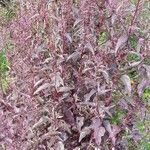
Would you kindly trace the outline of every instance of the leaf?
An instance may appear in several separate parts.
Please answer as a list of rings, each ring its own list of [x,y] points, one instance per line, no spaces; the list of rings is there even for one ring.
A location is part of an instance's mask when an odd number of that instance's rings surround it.
[[[111,18],[111,22],[112,24],[113,25],[117,18],[117,16],[114,12]]]
[[[136,52],[130,51],[127,56],[127,60],[131,62],[139,62],[141,59],[141,54]]]
[[[150,82],[150,66],[149,65],[145,65],[145,63],[143,66],[146,70],[147,77],[149,80]]]
[[[71,44],[72,42],[72,38],[69,33],[66,33],[65,35],[67,39],[68,39]]]
[[[121,77],[121,81],[122,81],[125,87],[125,89],[129,96],[131,95],[132,88],[131,87],[131,83],[130,79],[128,75],[122,75]]]
[[[65,61],[69,61],[71,58],[74,62],[78,62],[76,61],[81,57],[81,53],[80,53],[76,51],[77,52],[75,52],[68,56],[67,60]]]
[[[45,80],[43,78],[39,80],[34,84],[34,87],[38,86],[40,84]]]
[[[91,96],[95,94],[96,92],[93,88],[89,93],[85,94],[84,97],[85,101],[88,102],[90,100]]]
[[[77,26],[81,21],[81,19],[76,19],[76,21],[74,23],[73,27]]]
[[[117,53],[118,49],[126,43],[128,39],[128,37],[125,33],[124,35],[120,36],[117,42],[115,50],[115,53]]]
[[[109,121],[108,120],[104,120],[103,124],[104,124],[105,129],[110,133],[111,133],[111,126]]]
[[[91,44],[91,43],[88,42],[85,46],[85,48],[87,48],[94,56],[95,53],[93,48]]]
[[[135,67],[139,65],[141,62],[142,61],[138,61],[138,62],[129,63],[129,64],[131,67]]]
[[[41,117],[39,121],[33,125],[32,129],[35,129],[40,127],[44,125],[45,124],[49,123],[51,121],[49,117],[45,116],[44,116],[42,117]]]
[[[55,89],[59,88],[59,87],[64,85],[64,82],[62,78],[61,77],[59,72],[56,73],[56,74],[52,79],[53,82],[55,87],[57,88]]]
[[[84,117],[77,117],[76,120],[77,127],[79,131],[80,131],[84,123]]]
[[[80,133],[79,140],[80,143],[81,141],[81,140],[91,133],[91,127],[85,127],[85,129],[84,127]]]
[[[116,139],[116,135],[122,130],[118,127],[120,126],[114,125],[112,125],[112,129],[109,137],[111,138],[113,145],[115,145]]]
[[[105,128],[108,132],[109,133],[109,137],[112,141],[113,145],[115,145],[116,140],[116,136],[121,130],[117,125],[113,125],[111,126],[109,121],[107,120],[105,120],[103,124],[104,124]]]
[[[128,105],[126,101],[127,100],[121,99],[118,103],[119,107],[124,110],[128,110]]]
[[[109,83],[109,76],[108,72],[107,72],[104,70],[101,69],[98,71],[102,72],[103,75],[107,83]]]
[[[101,120],[97,117],[93,117],[95,118],[92,118],[92,127],[93,129],[97,128],[102,125],[102,124]]]
[[[112,115],[109,110],[115,106],[115,105],[110,106],[106,107],[102,104],[100,104],[99,103],[98,108],[99,113],[103,119],[105,117],[105,113],[107,113],[111,118],[112,116]]]
[[[38,94],[39,92],[51,86],[50,85],[49,83],[45,83],[39,87],[33,94],[34,95]]]
[[[58,91],[59,92],[70,92],[68,91],[75,89],[73,87],[69,87],[63,86],[65,87],[60,87]]]
[[[92,128],[94,131],[94,138],[97,145],[100,145],[101,143],[101,138],[104,136],[105,132],[105,128],[101,126],[102,124],[102,123],[99,118],[93,118],[92,121]]]
[[[66,122],[67,123],[71,125],[74,125],[75,123],[74,115],[72,111],[67,107],[64,105],[62,109],[63,111],[64,119]]]
[[[56,150],[65,150],[64,145],[62,141],[59,141],[56,146]]]
[[[103,127],[99,127],[96,131],[95,129],[94,136],[96,144],[100,145],[101,143],[101,138],[104,136],[105,132],[105,128]]]
[[[106,93],[111,91],[111,89],[105,89],[105,86],[101,86],[101,88],[98,83],[97,88],[97,93],[98,95],[102,95],[106,94]]]
[[[148,83],[146,79],[142,79],[142,80],[138,85],[137,90],[139,97],[141,97],[143,93],[143,92],[148,85]]]
[[[129,38],[129,42],[132,49],[136,49],[137,47],[137,41],[138,43],[137,38],[135,35],[131,35]]]
[[[99,35],[98,42],[99,47],[100,46],[107,42],[108,38],[108,33],[107,32],[103,32]]]

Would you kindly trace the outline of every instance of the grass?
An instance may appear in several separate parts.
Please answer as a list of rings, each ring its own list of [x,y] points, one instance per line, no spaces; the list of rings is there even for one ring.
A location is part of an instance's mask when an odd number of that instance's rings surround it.
[[[0,25],[3,26],[7,25],[7,23],[9,23],[16,15],[16,9],[13,7],[8,7],[6,8],[0,7],[0,14],[1,24]]]
[[[1,89],[3,92],[5,94],[8,88],[9,84],[9,63],[6,56],[6,51],[7,50],[3,49],[2,50],[0,53],[0,83]]]

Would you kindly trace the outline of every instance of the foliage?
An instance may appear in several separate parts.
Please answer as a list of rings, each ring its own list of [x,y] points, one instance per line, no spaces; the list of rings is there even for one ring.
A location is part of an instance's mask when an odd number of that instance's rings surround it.
[[[0,9],[0,19],[2,18],[0,25],[1,30],[0,43],[0,75],[2,78],[2,89],[0,92],[1,121],[0,126],[0,141],[1,149],[15,150],[26,149],[48,149],[65,150],[76,149],[104,149],[108,150],[113,149],[145,149],[149,147],[149,143],[145,143],[149,137],[148,133],[149,111],[149,95],[150,77],[149,54],[149,40],[148,21],[144,18],[148,18],[148,1],[136,0],[115,0],[111,1],[97,0],[59,0],[55,1],[35,0],[27,0],[25,1],[14,1],[10,7]],[[9,77],[12,79],[8,86],[7,82]]]

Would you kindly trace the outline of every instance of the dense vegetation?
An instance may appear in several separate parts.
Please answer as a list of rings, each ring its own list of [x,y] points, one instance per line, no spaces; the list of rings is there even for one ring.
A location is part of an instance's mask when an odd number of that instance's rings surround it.
[[[6,0],[0,0],[0,80],[0,150],[104,150],[150,150],[150,41],[149,34],[150,2],[147,0],[55,0],[51,1],[41,0],[12,1]]]

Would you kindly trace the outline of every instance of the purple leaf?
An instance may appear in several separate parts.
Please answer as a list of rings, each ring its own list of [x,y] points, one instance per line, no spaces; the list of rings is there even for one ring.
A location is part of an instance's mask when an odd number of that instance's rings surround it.
[[[128,37],[125,33],[121,36],[120,36],[117,42],[115,50],[115,53],[117,53],[118,49],[126,43],[128,39]]]
[[[121,81],[122,81],[125,87],[125,89],[129,96],[131,96],[131,91],[132,91],[130,78],[129,77],[128,75],[122,75],[121,77]]]
[[[107,120],[105,121],[104,122],[105,129],[109,132],[109,137],[112,141],[113,145],[115,145],[116,139],[117,134],[122,130],[118,127],[120,126],[114,125],[111,126],[109,121]]]
[[[72,42],[72,38],[69,33],[66,33],[65,35],[67,39],[68,39],[71,44]]]
[[[95,53],[93,48],[91,44],[89,43],[88,42],[85,46],[85,48],[87,48],[94,56]]]
[[[73,87],[69,87],[63,86],[65,87],[60,87],[58,90],[58,92],[68,92],[74,89]]]
[[[89,93],[85,94],[84,97],[85,101],[88,102],[90,100],[91,96],[95,94],[96,92],[93,88]]]
[[[56,150],[65,150],[64,145],[62,141],[59,141],[56,145]]]
[[[36,82],[35,81],[34,87],[38,86],[40,84],[45,80],[43,78],[41,79]]]
[[[94,131],[94,138],[97,145],[100,145],[101,143],[101,138],[104,136],[105,132],[105,128],[101,126],[102,124],[102,123],[99,118],[93,118],[92,121],[92,128]]]
[[[34,95],[38,94],[39,92],[43,90],[48,88],[49,86],[50,88],[50,84],[49,83],[45,83],[41,85],[33,94]]]
[[[139,90],[137,91],[140,98],[142,96],[143,92],[148,85],[148,83],[146,79],[142,79],[142,80],[138,85],[137,89]]]
[[[82,129],[80,133],[79,140],[80,143],[81,141],[81,140],[91,133],[91,127],[86,127]]]
[[[77,117],[76,120],[77,127],[79,131],[80,131],[84,123],[84,117]]]
[[[147,77],[150,82],[150,66],[144,64],[143,66],[146,70]]]
[[[68,56],[67,60],[68,62],[71,58],[74,62],[78,62],[76,61],[81,57],[81,53],[77,52],[76,52],[72,53],[72,54]]]

